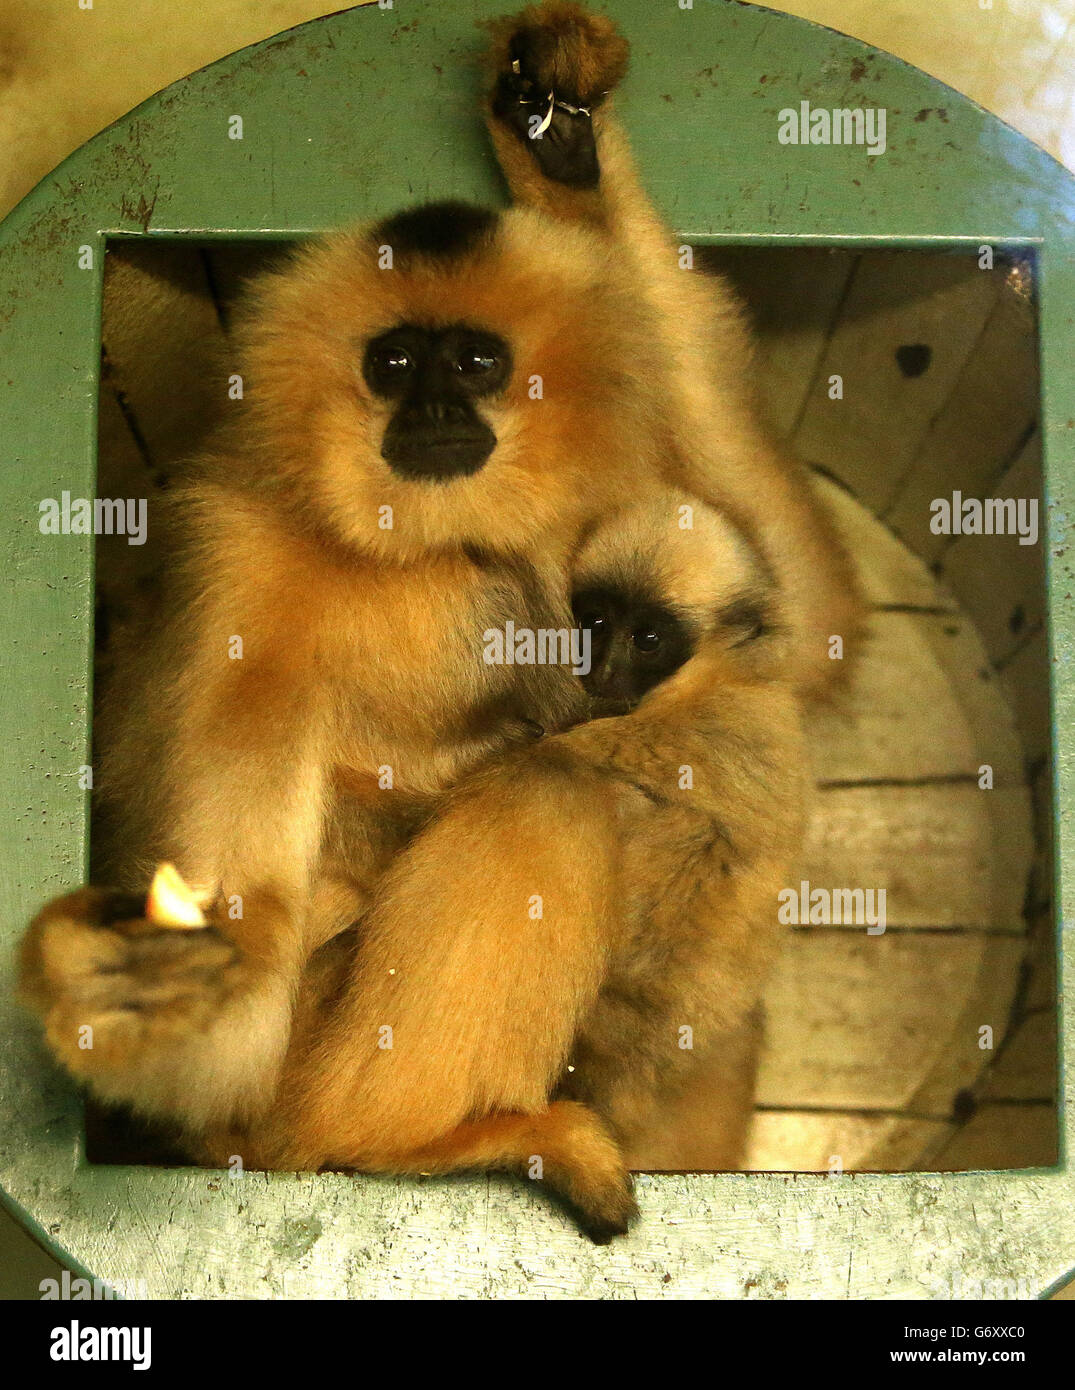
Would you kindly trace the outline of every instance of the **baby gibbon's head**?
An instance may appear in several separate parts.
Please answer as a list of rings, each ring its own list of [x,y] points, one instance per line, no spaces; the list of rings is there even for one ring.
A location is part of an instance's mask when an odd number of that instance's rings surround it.
[[[353,546],[391,558],[465,544],[522,548],[554,531],[572,545],[586,519],[601,513],[650,458],[647,354],[654,351],[644,312],[600,237],[520,208],[499,214],[448,202],[404,212],[377,225],[315,242],[252,286],[237,334],[245,401],[221,452],[309,520]]]
[[[591,671],[581,678],[589,694],[612,705],[629,708],[688,661],[703,642],[716,641],[728,648],[751,644],[770,629],[773,592],[770,578],[753,548],[724,514],[684,494],[668,491],[629,507],[597,526],[584,543],[575,563],[572,606],[579,627],[591,633]]]

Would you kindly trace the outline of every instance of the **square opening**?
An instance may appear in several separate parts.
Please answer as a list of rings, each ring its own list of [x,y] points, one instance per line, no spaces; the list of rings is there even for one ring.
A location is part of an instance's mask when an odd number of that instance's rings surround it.
[[[790,939],[766,997],[766,1028],[748,1170],[930,1171],[1048,1167],[1057,1162],[1057,1037],[1052,774],[1036,264],[1032,253],[1016,248],[878,249],[853,242],[837,247],[695,247],[696,270],[727,275],[742,294],[758,332],[758,396],[771,428],[811,469],[858,561],[870,605],[871,641],[852,699],[852,716],[817,719],[816,796],[800,871],[789,884]],[[228,407],[226,351],[233,307],[244,280],[281,255],[283,244],[269,241],[117,238],[108,243],[102,314],[98,497],[148,500],[145,544],[121,534],[97,537],[97,686],[105,685],[117,635],[151,594],[165,556],[154,550],[153,497],[173,482]],[[91,1105],[86,1148],[91,1162],[179,1162],[172,1137]],[[874,920],[833,921],[838,895],[858,891]]]

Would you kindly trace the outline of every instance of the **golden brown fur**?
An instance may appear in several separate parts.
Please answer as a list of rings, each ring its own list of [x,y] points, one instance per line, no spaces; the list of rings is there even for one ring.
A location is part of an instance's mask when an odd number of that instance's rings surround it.
[[[183,1010],[92,1013],[84,979],[69,972],[67,908],[57,907],[31,930],[23,955],[54,1051],[104,1098],[199,1125],[264,1105],[286,1043],[292,995],[309,951],[361,913],[369,886],[438,792],[517,736],[522,719],[555,729],[585,713],[583,694],[567,668],[490,666],[481,661],[481,632],[506,623],[565,626],[568,557],[583,530],[649,467],[649,403],[634,375],[645,370],[645,332],[625,314],[627,289],[594,239],[522,211],[505,214],[491,240],[455,261],[399,256],[394,271],[377,268],[377,234],[346,234],[300,253],[295,265],[260,286],[240,339],[245,405],[177,498],[171,592],[119,664],[99,724],[98,826],[105,880],[130,888],[145,884],[157,860],[172,859],[188,882],[218,890],[217,925],[243,952],[234,987],[209,1005],[212,1024],[199,1033]],[[403,313],[437,323],[476,319],[499,328],[512,343],[516,369],[506,391],[489,408],[500,442],[480,473],[446,483],[416,483],[394,477],[377,452],[385,410],[364,392],[355,366],[364,339]],[[94,1050],[77,1048],[77,1024],[96,1022]],[[529,399],[528,380],[542,376],[544,399]],[[391,531],[377,525],[384,505],[394,509]],[[229,657],[235,637],[242,638],[242,659]],[[383,768],[391,768],[392,789],[378,783]]]
[[[632,277],[656,325],[660,375],[650,386],[662,412],[671,481],[728,512],[758,545],[778,580],[793,641],[787,655],[788,671],[807,698],[826,700],[844,684],[861,641],[863,607],[850,561],[828,513],[814,495],[801,464],[773,445],[759,422],[756,360],[742,307],[730,286],[721,278],[681,267],[677,246],[643,191],[610,98],[626,67],[626,46],[611,20],[568,0],[552,0],[494,24],[490,63],[493,81],[510,66],[511,54],[536,28],[553,36],[525,46],[539,92],[567,91],[590,109],[601,178],[594,188],[570,187],[545,177],[535,153],[538,143],[520,139],[490,103],[487,124],[515,201],[577,226],[597,229]],[[839,661],[830,658],[830,636],[842,637],[845,656]]]
[[[739,1167],[752,1108],[760,995],[780,940],[773,905],[801,838],[805,790],[798,702],[785,675],[789,632],[773,620],[774,589],[770,578],[728,519],[681,494],[662,492],[601,526],[579,555],[576,583],[645,595],[677,613],[695,631],[696,654],[624,720],[599,721],[561,736],[560,743],[654,800],[644,817],[621,817],[621,864],[616,893],[622,924],[595,1004],[580,1027],[561,1093],[592,1104],[624,1146],[630,1167]],[[735,619],[744,609],[752,615],[744,629]]]

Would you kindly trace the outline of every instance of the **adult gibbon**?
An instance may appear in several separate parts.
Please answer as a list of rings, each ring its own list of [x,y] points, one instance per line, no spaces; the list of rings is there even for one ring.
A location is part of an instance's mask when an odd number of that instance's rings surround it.
[[[499,215],[447,204],[312,244],[254,291],[237,344],[246,398],[175,500],[171,589],[118,670],[100,721],[97,827],[102,872],[122,891],[84,888],[39,913],[22,948],[22,987],[59,1059],[102,1098],[178,1123],[189,1136],[256,1120],[272,1103],[301,977],[312,951],[366,911],[362,928],[424,945],[407,983],[430,1018],[472,1005],[455,1063],[460,1076],[480,1076],[485,1052],[520,1060],[520,1077],[503,1097],[509,1149],[541,1121],[549,1155],[593,1153],[594,1184],[622,1170],[618,1149],[589,1110],[566,1101],[546,1112],[548,1068],[532,1057],[560,1058],[606,969],[612,881],[622,830],[608,806],[585,794],[600,776],[581,760],[557,762],[557,734],[588,714],[585,695],[566,667],[491,666],[481,660],[481,633],[507,624],[552,629],[566,623],[572,556],[619,501],[664,481],[726,508],[775,577],[787,684],[812,696],[837,678],[828,637],[853,638],[857,611],[843,553],[801,477],[772,453],[750,415],[747,341],[729,297],[678,266],[629,170],[617,129],[597,100],[624,70],[625,48],[608,21],[556,3],[499,28],[491,130],[520,206]],[[215,894],[207,928],[183,933],[154,929],[138,895],[163,859]],[[542,936],[542,969],[524,950],[503,974],[496,918],[537,894],[595,926],[574,933],[568,914]],[[316,1137],[320,1080],[335,1103],[347,1101],[346,1037],[325,1035],[317,1049],[307,1122],[299,1118],[287,1152],[322,1162],[332,1146]],[[441,978],[438,963],[455,944],[461,905],[491,907],[465,977]],[[452,1097],[437,1098],[430,1083],[428,1117],[405,1115],[399,1143],[440,1141]],[[549,81],[554,113],[541,143],[516,128]],[[571,839],[532,830],[578,800]],[[554,168],[542,153],[564,134],[564,149],[590,155]],[[529,975],[528,1007],[509,999],[513,969]],[[690,681],[679,675],[654,691],[644,710]],[[479,1080],[471,1092],[476,1115],[492,1102]],[[357,977],[368,981],[371,957],[362,945]],[[441,810],[441,797],[462,778],[464,789]]]
[[[439,205],[313,245],[258,286],[236,340],[246,398],[189,483],[175,493],[169,592],[117,663],[95,732],[101,749],[95,831],[104,882],[142,892],[158,860],[172,860],[188,882],[214,890],[210,932],[185,942],[132,927],[129,901],[87,888],[46,908],[23,945],[23,993],[43,1017],[52,1050],[101,1097],[194,1128],[264,1105],[287,1041],[293,993],[311,949],[362,914],[368,888],[441,791],[507,744],[584,718],[587,698],[567,666],[486,664],[481,634],[510,622],[535,629],[569,627],[568,560],[584,530],[657,468],[646,383],[653,336],[628,282],[594,238],[520,209],[497,215]],[[93,1048],[79,1047],[79,1027],[93,1026]]]

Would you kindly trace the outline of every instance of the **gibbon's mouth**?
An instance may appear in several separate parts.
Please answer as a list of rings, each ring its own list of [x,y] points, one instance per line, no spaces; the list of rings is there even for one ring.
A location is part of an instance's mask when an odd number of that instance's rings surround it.
[[[627,697],[613,697],[602,695],[591,689],[583,678],[583,686],[591,696],[590,709],[590,718],[594,720],[621,716],[631,713],[637,706],[640,700]]]
[[[437,431],[425,435],[410,433],[394,436],[391,429],[386,435],[382,448],[382,455],[393,472],[406,479],[440,482],[477,473],[486,462],[496,446],[496,438],[491,429],[484,428],[453,432]]]

